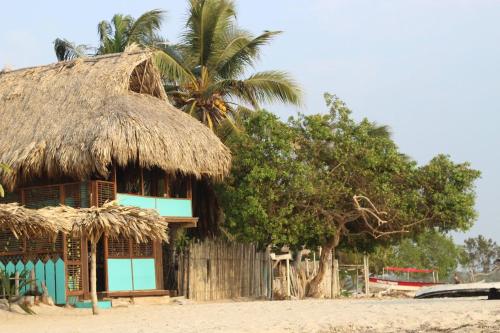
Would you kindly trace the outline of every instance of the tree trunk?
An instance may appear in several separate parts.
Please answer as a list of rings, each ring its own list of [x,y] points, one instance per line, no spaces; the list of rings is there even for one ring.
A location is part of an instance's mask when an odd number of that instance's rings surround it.
[[[300,298],[304,298],[307,287],[308,281],[308,277],[306,273],[302,268],[301,270],[301,265],[302,259],[305,253],[309,253],[309,250],[302,249],[297,251],[295,258],[293,262],[293,266],[296,274],[297,274],[297,287],[298,295],[296,295]]]
[[[338,244],[340,239],[340,235],[336,234],[323,246],[320,257],[318,271],[316,275],[309,283],[309,287],[307,293],[309,297],[319,298],[323,296],[321,291],[320,286],[324,278],[325,274],[327,270],[328,259],[333,250],[334,251]]]
[[[97,315],[99,312],[98,306],[97,289],[97,279],[96,275],[97,275],[96,271],[97,271],[96,265],[97,247],[97,243],[96,241],[92,239],[91,242],[91,273],[90,277],[91,291],[91,295],[92,309],[93,315]]]

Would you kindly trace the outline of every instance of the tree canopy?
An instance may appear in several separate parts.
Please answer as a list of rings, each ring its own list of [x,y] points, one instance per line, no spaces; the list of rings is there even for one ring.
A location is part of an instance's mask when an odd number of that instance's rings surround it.
[[[474,238],[469,238],[464,241],[463,254],[461,264],[470,269],[474,273],[489,273],[495,266],[494,264],[495,260],[500,259],[500,246],[496,242],[481,235]]]
[[[301,89],[288,73],[276,70],[248,73],[259,59],[262,47],[270,43],[280,31],[266,31],[256,36],[238,26],[236,20],[236,8],[233,0],[189,0],[189,9],[186,23],[179,42],[175,44],[169,43],[166,38],[162,37],[160,29],[164,14],[162,10],[150,10],[136,19],[128,15],[118,14],[114,15],[111,21],[102,21],[98,24],[99,46],[92,52],[92,47],[85,45],[77,45],[65,39],[57,38],[54,43],[54,49],[58,60],[70,60],[78,57],[123,52],[127,46],[133,44],[156,51],[155,63],[162,74],[169,97],[176,106],[192,115],[214,130],[220,129],[227,130],[235,127],[234,117],[239,110],[248,108],[257,109],[261,103],[272,102],[279,102],[297,105],[301,103]]]
[[[423,269],[434,269],[438,271],[441,281],[451,277],[456,270],[460,261],[461,251],[460,247],[456,245],[451,237],[431,229],[418,234],[413,238],[408,237],[401,239],[389,246],[377,246],[371,258],[370,263],[376,272],[381,272],[384,266],[388,266],[411,267]]]
[[[330,110],[328,114],[301,115],[290,119],[286,124],[264,111],[248,115],[243,122],[244,134],[232,136],[228,143],[234,154],[234,165],[231,177],[220,191],[230,233],[242,239],[251,239],[265,245],[287,245],[298,248],[304,246],[308,248],[323,247],[321,262],[325,263],[329,253],[343,242],[351,242],[356,246],[373,247],[373,238],[385,242],[395,235],[411,235],[431,229],[443,231],[468,229],[476,219],[474,181],[481,175],[467,163],[454,163],[448,156],[438,155],[425,165],[421,166],[400,151],[392,139],[387,128],[366,120],[354,121],[347,106],[335,96],[326,94],[326,102]],[[312,281],[312,293],[321,280],[324,267],[320,265],[318,279]]]
[[[82,44],[77,45],[63,38],[57,38],[54,42],[54,50],[59,61],[70,60],[81,57],[123,52],[128,45],[135,44],[144,47],[152,47],[164,41],[159,35],[161,24],[164,18],[164,11],[156,9],[146,12],[136,19],[129,15],[115,14],[110,21],[104,20],[98,23],[97,28],[99,39],[99,44],[97,48]]]
[[[191,0],[187,22],[179,44],[174,46],[180,55],[178,59],[185,70],[181,75],[173,76],[165,75],[172,80],[167,80],[168,93],[172,96],[176,106],[188,112],[212,128],[228,123],[233,123],[233,118],[242,103],[246,107],[258,108],[260,103],[276,101],[293,104],[300,104],[301,94],[299,86],[287,73],[275,70],[246,74],[259,58],[262,46],[267,45],[280,31],[266,31],[256,36],[238,26],[236,20],[236,9],[233,0]],[[170,58],[163,60],[160,53],[159,67],[164,69],[165,74],[174,72],[170,67],[179,65]]]

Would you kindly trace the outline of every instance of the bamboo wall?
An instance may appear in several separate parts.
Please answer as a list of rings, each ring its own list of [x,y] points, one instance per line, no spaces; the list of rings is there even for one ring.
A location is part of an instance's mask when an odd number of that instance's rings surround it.
[[[200,301],[217,300],[243,297],[260,298],[271,298],[271,262],[268,255],[264,252],[257,251],[253,244],[241,244],[231,243],[219,240],[208,240],[201,243],[193,243],[179,256],[178,283],[179,294],[184,295],[188,298]]]

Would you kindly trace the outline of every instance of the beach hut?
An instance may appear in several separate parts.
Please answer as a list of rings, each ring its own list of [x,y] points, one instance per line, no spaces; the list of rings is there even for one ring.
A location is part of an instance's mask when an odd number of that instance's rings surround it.
[[[0,73],[0,162],[8,165],[11,171],[0,173],[0,181],[9,192],[0,202],[16,202],[28,208],[36,209],[63,205],[79,209],[102,206],[108,202],[115,201],[120,205],[154,210],[173,229],[181,227],[195,227],[206,218],[196,207],[206,207],[206,201],[212,198],[198,189],[206,188],[207,183],[221,180],[229,171],[231,159],[230,152],[212,132],[197,120],[173,107],[168,101],[151,52],[130,49],[123,53],[76,60]],[[129,233],[118,235],[101,237],[96,245],[97,259],[97,291],[104,296],[165,295],[162,242],[153,236],[138,244]],[[17,245],[3,239],[12,239],[11,231],[5,230],[0,235],[0,262],[7,262],[63,262],[66,282],[66,297],[89,298],[89,254],[90,244],[87,232],[80,235],[60,233],[56,239],[40,237],[23,240]]]

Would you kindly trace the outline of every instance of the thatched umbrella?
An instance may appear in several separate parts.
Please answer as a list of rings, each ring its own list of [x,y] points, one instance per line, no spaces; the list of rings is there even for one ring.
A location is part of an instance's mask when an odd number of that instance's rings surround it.
[[[58,224],[67,224],[71,234],[87,237],[91,244],[91,275],[90,277],[91,287],[92,309],[94,314],[98,314],[96,283],[96,263],[97,243],[103,235],[113,238],[120,236],[132,239],[139,243],[151,240],[167,241],[167,222],[159,216],[155,210],[149,209],[144,209],[133,207],[119,206],[112,202],[101,207],[97,207],[76,209],[67,206],[51,207],[43,208],[39,210],[40,213]]]
[[[16,203],[11,203],[7,204],[0,204],[0,230],[10,230],[16,239],[39,237],[43,236],[56,237],[60,231],[67,231],[65,224],[63,224],[48,218],[34,210],[25,208]]]

